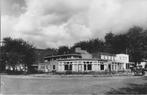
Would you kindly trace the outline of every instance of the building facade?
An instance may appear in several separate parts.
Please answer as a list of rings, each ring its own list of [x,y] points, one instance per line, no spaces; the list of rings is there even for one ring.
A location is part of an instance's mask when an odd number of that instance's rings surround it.
[[[114,54],[102,53],[98,54],[100,55],[99,57],[95,57],[85,51],[78,48],[77,50],[76,48],[76,52],[79,52],[75,54],[68,54],[52,56],[48,56],[44,58],[45,62],[43,63],[38,64],[38,70],[44,72],[53,72],[51,71],[60,72],[68,72],[66,71],[75,72],[95,72],[112,71],[125,71],[129,70],[129,55],[125,54]]]

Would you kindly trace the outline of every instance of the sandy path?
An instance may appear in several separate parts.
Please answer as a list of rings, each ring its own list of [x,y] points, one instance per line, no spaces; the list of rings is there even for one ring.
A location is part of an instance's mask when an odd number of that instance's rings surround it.
[[[2,76],[1,79],[2,83],[2,87],[1,92],[4,94],[19,94],[17,95],[24,94],[46,94],[50,94],[48,95],[55,94],[53,95],[59,94],[63,94],[63,95],[67,94],[82,95],[80,94],[86,95],[105,94],[105,93],[111,91],[109,90],[116,89],[125,87],[129,86],[127,84],[131,83],[140,84],[144,84],[147,80],[146,81],[141,77],[125,76],[117,77],[119,76],[111,77],[61,77],[40,77],[22,76]]]

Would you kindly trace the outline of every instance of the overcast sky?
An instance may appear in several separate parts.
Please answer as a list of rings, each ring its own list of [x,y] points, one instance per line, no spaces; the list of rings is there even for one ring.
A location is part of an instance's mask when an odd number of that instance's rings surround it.
[[[71,46],[73,43],[98,37],[99,39],[103,39],[106,33],[111,32],[118,34],[116,33],[124,33],[126,30],[135,25],[140,26],[146,29],[147,25],[147,0],[1,0],[1,6],[2,10],[1,17],[1,27],[2,37],[6,37],[21,38],[25,40],[29,41],[39,48],[57,47],[63,45]]]

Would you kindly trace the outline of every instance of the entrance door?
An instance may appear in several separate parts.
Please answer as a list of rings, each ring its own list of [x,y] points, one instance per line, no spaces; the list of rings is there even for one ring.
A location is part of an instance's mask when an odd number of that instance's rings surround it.
[[[101,70],[104,70],[104,64],[101,64],[100,67]]]
[[[111,64],[108,65],[109,71],[111,71]]]
[[[78,66],[78,71],[81,72],[82,72],[82,65],[80,63]]]

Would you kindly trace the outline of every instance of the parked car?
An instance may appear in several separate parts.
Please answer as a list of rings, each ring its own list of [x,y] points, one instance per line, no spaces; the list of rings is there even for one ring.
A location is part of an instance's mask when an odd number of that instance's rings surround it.
[[[145,69],[141,67],[143,66],[139,65],[137,66],[132,68],[132,71],[135,76],[141,76],[145,75]]]

